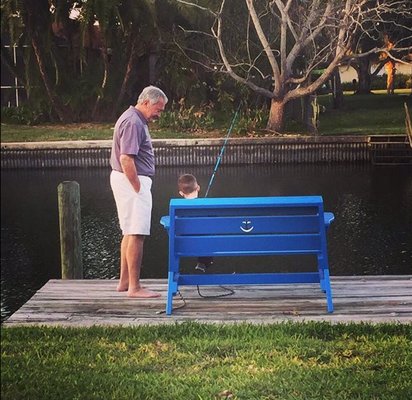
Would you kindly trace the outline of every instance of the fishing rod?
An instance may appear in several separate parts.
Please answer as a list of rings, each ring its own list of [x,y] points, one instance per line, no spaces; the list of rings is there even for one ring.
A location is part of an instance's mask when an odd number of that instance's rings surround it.
[[[205,194],[205,198],[207,197],[210,189],[214,180],[214,178],[218,169],[227,143],[230,135],[233,129],[235,121],[240,110],[241,106],[241,101],[232,119],[231,124],[227,132],[226,137],[221,149],[218,157],[212,174]],[[216,295],[203,295],[200,291],[199,284],[197,286],[198,295],[203,298],[213,298],[226,297],[234,294],[235,293],[233,289],[228,288],[224,286],[218,286],[227,292]]]
[[[235,121],[239,112],[241,107],[241,103],[239,103],[239,105],[232,119],[231,124],[227,132],[225,139],[218,157],[212,174],[205,194],[205,197],[207,197],[215,177],[215,175],[219,167],[224,151],[230,135],[234,126]]]

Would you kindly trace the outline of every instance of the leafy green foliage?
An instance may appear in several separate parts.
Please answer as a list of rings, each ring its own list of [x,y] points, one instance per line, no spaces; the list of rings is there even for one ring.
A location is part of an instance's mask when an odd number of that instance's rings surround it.
[[[252,134],[256,131],[263,130],[267,123],[268,116],[268,112],[267,107],[263,107],[259,109],[252,109],[248,107],[240,113],[240,117],[236,125],[235,131],[239,134],[248,134],[246,133]]]
[[[41,110],[37,110],[30,107],[23,106],[19,107],[2,107],[1,112],[1,119],[4,123],[8,123],[26,125],[34,125],[40,122],[44,121],[44,114]]]
[[[412,327],[408,325],[387,324],[375,325],[363,324],[289,323],[270,325],[216,325],[184,323],[175,325],[128,327],[56,328],[36,327],[2,328],[2,382],[1,393],[3,399],[157,399],[216,399],[221,398],[244,399],[375,399],[394,400],[410,398],[412,391],[412,354],[410,350],[412,338]]]
[[[158,123],[159,127],[177,130],[189,130],[193,131],[201,129],[211,129],[214,124],[214,119],[211,113],[212,105],[203,106],[196,110],[194,106],[188,107],[190,108],[185,107],[185,101],[183,98],[177,103],[172,104],[171,110],[163,112]]]
[[[318,96],[318,100],[322,110],[320,117],[320,135],[334,135],[357,134],[367,135],[378,134],[405,134],[405,120],[404,101],[412,108],[412,97],[406,93],[390,96],[381,93],[372,95],[354,95],[350,92],[345,97],[344,106],[337,110],[333,108],[331,95]],[[72,140],[88,140],[111,139],[113,135],[113,129],[114,123],[76,124],[59,125],[55,124],[45,124],[27,127],[18,124],[36,123],[42,114],[23,113],[23,109],[3,108],[2,115],[1,142]],[[163,139],[203,137],[224,137],[234,114],[234,110],[218,110],[211,105],[196,108],[192,107],[186,108],[183,101],[167,108],[157,123],[151,125],[150,131],[153,138]],[[263,129],[266,124],[267,110],[263,105],[261,108],[242,108],[233,128],[233,136],[265,136],[269,134]],[[303,124],[288,115],[286,127],[286,132],[296,134],[307,134]]]

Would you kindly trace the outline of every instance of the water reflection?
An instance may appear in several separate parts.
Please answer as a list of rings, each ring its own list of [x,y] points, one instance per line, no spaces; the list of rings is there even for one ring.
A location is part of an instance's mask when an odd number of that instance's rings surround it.
[[[326,210],[334,212],[336,218],[328,235],[331,275],[400,274],[412,274],[412,175],[410,167],[379,167],[356,165],[256,165],[254,166],[222,167],[218,171],[209,197],[236,196],[323,195]],[[120,236],[114,202],[109,184],[109,169],[63,169],[43,171],[2,171],[1,188],[1,312],[2,320],[13,312],[49,279],[60,278],[60,267],[57,198],[57,185],[64,180],[75,180],[80,183],[84,272],[86,278],[117,278]],[[196,175],[205,194],[211,172],[210,168],[198,167],[158,168],[153,187],[154,202],[152,235],[146,242],[142,277],[165,278],[167,270],[167,237],[158,222],[161,216],[167,214],[169,199],[177,196],[176,181],[180,173],[189,172]],[[276,265],[276,270],[292,270],[297,262],[302,268],[302,258],[285,257],[275,259],[246,257],[241,259],[220,259],[215,262],[215,272],[243,272],[251,269],[266,271]],[[304,262],[307,269],[313,268],[314,260],[308,257]],[[188,259],[185,263],[186,270],[194,267]]]

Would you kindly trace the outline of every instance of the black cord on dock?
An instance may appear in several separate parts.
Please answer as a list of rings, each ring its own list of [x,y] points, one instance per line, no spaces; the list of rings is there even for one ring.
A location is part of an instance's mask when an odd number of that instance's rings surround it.
[[[202,298],[218,298],[230,296],[234,294],[236,292],[232,289],[228,288],[224,286],[219,285],[220,288],[225,290],[228,292],[216,295],[205,295],[201,294],[200,289],[198,284],[197,287],[198,295]]]
[[[186,306],[186,302],[180,291],[177,291],[177,293],[180,297],[180,298],[183,302],[184,303],[179,306],[175,307],[172,308],[172,311],[174,311],[185,307]],[[156,311],[157,316],[158,315],[166,313],[166,310],[158,310],[160,311]]]

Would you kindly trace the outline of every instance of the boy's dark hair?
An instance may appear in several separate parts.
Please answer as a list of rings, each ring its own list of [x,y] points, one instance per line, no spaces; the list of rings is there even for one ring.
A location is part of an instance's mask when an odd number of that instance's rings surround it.
[[[198,185],[197,180],[194,175],[190,174],[182,174],[178,179],[178,190],[185,194],[189,194],[194,192],[197,189]]]

